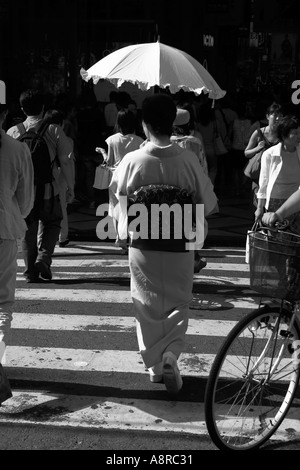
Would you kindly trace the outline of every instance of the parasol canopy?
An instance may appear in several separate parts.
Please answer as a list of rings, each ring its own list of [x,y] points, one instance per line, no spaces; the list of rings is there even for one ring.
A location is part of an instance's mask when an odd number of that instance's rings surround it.
[[[137,44],[124,47],[113,52],[96,63],[87,70],[81,68],[80,73],[85,82],[91,79],[95,85],[101,78],[110,81],[115,87],[119,88],[123,83],[128,82],[135,84],[142,90],[148,90],[155,86],[162,88],[169,88],[169,91],[174,94],[181,90],[194,93],[199,96],[202,93],[208,94],[210,99],[221,99],[227,92],[222,90],[217,83],[205,68],[195,59],[185,52],[157,41],[153,43]]]

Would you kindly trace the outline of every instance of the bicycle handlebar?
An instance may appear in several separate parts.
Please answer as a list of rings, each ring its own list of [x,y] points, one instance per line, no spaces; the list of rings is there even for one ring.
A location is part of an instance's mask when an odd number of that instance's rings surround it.
[[[267,229],[272,231],[285,230],[289,227],[289,221],[286,219],[281,222],[277,221],[274,225],[264,225],[261,221],[254,224],[253,229],[254,231],[258,230]]]
[[[274,226],[270,226],[262,225],[262,223],[254,229],[254,231],[259,230],[266,230],[270,232],[275,232],[273,233],[280,232],[287,233],[297,238],[300,238],[300,235],[296,233],[289,231],[287,231],[288,227],[289,227],[290,223],[287,219],[285,219],[281,222],[277,221]]]
[[[288,228],[289,226],[289,221],[286,219],[285,218],[282,222],[278,221],[275,223],[275,227],[279,230],[284,230]]]

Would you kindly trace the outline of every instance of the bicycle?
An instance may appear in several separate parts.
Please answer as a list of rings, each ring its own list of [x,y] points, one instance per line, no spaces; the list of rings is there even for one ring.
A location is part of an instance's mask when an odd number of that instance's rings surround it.
[[[239,320],[228,335],[213,361],[205,393],[205,416],[208,432],[215,445],[222,450],[254,450],[263,445],[275,432],[279,427],[290,409],[297,390],[300,372],[300,237],[279,228],[260,227],[249,234],[250,249],[249,258],[251,288],[261,295],[259,307]],[[274,300],[275,305],[262,302],[263,296]]]

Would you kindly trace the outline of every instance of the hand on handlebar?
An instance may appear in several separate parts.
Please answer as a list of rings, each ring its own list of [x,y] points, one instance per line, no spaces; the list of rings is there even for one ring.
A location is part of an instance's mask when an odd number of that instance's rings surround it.
[[[275,213],[271,212],[266,212],[268,213],[264,213],[261,220],[263,225],[266,226],[274,227],[276,223],[277,221],[278,223],[278,219]]]
[[[287,229],[289,225],[289,221],[287,219],[281,220],[279,220],[278,215],[277,217],[276,213],[270,212],[268,212],[263,215],[262,220],[262,224],[267,227],[276,227],[276,229],[283,230]]]

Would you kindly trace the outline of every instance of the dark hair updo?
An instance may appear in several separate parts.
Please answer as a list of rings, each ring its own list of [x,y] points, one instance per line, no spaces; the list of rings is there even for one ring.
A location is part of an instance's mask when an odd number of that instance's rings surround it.
[[[173,123],[176,117],[176,106],[172,99],[169,95],[163,94],[155,94],[146,98],[145,99],[142,106],[142,118],[145,123],[151,125],[153,132],[158,135],[166,135],[171,136],[173,128]]]
[[[130,110],[126,109],[122,109],[118,111],[116,122],[116,126],[119,132],[120,132],[124,135],[135,133],[136,127],[136,120],[135,116]]]

